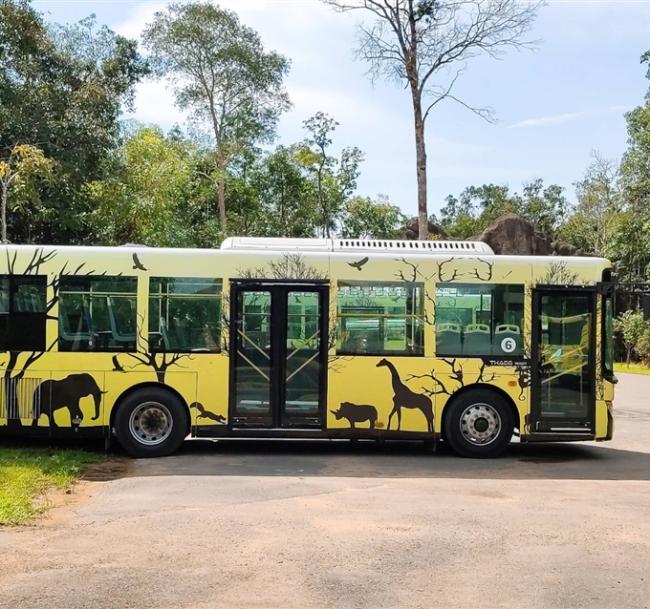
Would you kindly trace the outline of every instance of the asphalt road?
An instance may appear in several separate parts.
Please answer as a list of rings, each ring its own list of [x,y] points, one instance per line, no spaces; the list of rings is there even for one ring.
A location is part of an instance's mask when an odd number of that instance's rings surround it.
[[[120,459],[93,471],[68,505],[55,509],[49,518],[33,527],[0,530],[0,608],[56,609],[315,608],[494,608],[499,607],[556,608],[629,608],[650,607],[650,377],[619,375],[615,438],[611,443],[532,446],[513,444],[505,458],[488,461],[461,460],[443,451],[432,457],[418,445],[400,444],[378,447],[371,443],[263,442],[188,442],[181,456],[143,462]]]

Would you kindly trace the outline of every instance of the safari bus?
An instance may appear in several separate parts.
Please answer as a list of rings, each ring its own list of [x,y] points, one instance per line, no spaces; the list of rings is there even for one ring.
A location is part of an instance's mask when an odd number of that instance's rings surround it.
[[[613,428],[612,274],[609,261],[599,258],[495,255],[486,243],[467,241],[404,241],[353,239],[228,238],[219,249],[160,249],[141,246],[97,247],[2,245],[0,268],[0,432],[51,437],[89,437],[118,442],[134,458],[172,455],[187,437],[311,438],[440,441],[465,457],[494,457],[503,452],[516,434],[521,442],[549,442],[612,439]]]

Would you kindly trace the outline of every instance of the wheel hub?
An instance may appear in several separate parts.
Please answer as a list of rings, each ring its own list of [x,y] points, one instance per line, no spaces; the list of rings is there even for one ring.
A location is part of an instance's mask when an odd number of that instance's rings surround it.
[[[129,428],[132,435],[139,443],[151,446],[160,444],[168,438],[172,431],[173,423],[171,414],[165,405],[157,402],[145,402],[134,409],[129,420]]]
[[[460,419],[460,429],[463,436],[468,442],[478,445],[486,445],[492,443],[498,436],[501,429],[501,418],[497,410],[488,404],[482,403],[469,405],[462,413]]]

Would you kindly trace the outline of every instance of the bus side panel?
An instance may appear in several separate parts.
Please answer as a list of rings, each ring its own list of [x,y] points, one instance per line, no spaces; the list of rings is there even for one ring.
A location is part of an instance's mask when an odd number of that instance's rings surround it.
[[[527,371],[523,366],[519,371],[515,366],[492,365],[477,358],[430,358],[387,356],[372,356],[352,357],[342,356],[330,358],[327,422],[327,430],[377,430],[388,432],[440,433],[443,409],[449,399],[459,390],[477,383],[483,383],[497,387],[510,396],[520,413],[520,420],[524,420],[529,400],[529,392],[526,379]]]

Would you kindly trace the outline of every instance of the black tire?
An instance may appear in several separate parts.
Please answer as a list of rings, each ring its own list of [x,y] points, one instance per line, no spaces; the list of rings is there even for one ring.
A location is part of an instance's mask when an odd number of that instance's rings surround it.
[[[444,418],[444,437],[454,452],[463,457],[476,458],[490,458],[498,456],[504,452],[511,440],[514,429],[514,423],[511,409],[505,399],[495,392],[483,389],[475,389],[467,392],[454,399],[447,407],[449,409]]]
[[[173,454],[181,445],[189,431],[189,423],[187,411],[179,398],[169,391],[155,386],[138,390],[126,397],[118,407],[114,421],[114,430],[118,441],[129,455],[136,458],[162,457]]]

